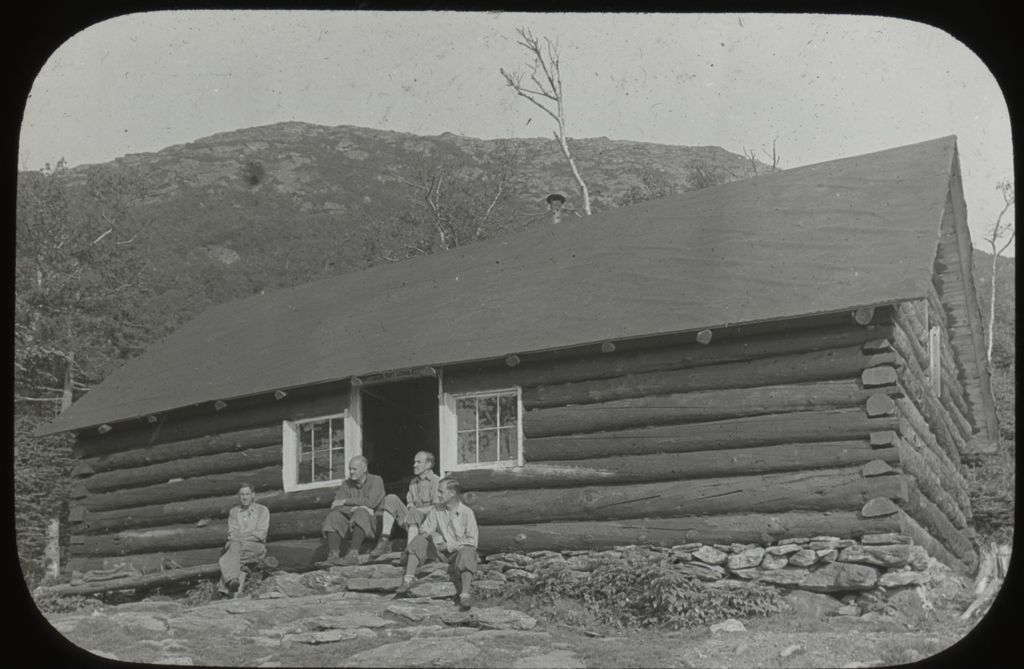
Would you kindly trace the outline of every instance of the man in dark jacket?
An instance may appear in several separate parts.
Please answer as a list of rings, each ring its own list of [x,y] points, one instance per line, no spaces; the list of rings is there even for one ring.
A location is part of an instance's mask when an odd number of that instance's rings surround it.
[[[349,476],[336,491],[336,496],[323,523],[322,530],[328,542],[328,553],[327,562],[332,564],[349,565],[359,564],[359,551],[365,538],[375,536],[375,514],[386,496],[382,477],[367,473],[368,461],[364,456],[356,456],[349,461]],[[345,537],[349,539],[348,551],[344,558],[340,557],[341,542]]]

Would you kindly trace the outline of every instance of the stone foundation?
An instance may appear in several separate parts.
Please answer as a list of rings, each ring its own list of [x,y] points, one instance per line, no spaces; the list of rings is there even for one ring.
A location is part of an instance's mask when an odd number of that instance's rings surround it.
[[[852,603],[855,595],[874,595],[881,601],[896,591],[928,583],[935,569],[943,569],[921,546],[912,544],[910,538],[901,534],[887,533],[863,536],[859,541],[830,536],[783,539],[771,545],[690,543],[671,547],[619,547],[609,550],[515,553],[499,553],[485,556],[476,584],[483,590],[499,590],[505,581],[530,580],[541,567],[559,562],[580,575],[590,571],[602,556],[622,556],[626,550],[637,551],[654,559],[668,560],[679,572],[696,577],[718,587],[729,587],[743,581],[752,581],[792,589],[844,597]],[[857,601],[876,599],[862,596]]]

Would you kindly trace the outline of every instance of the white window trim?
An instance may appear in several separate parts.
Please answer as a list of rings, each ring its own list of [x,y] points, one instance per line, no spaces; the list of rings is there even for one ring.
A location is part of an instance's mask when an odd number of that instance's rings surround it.
[[[361,399],[357,388],[351,388],[349,407],[341,412],[291,421],[282,421],[282,489],[286,492],[295,492],[304,490],[333,487],[337,487],[345,477],[347,463],[354,457],[362,454]],[[298,474],[297,464],[298,435],[296,426],[303,423],[337,418],[344,418],[344,461],[340,478],[304,483],[297,483]]]
[[[461,471],[477,469],[493,469],[518,467],[523,465],[523,431],[522,426],[523,412],[521,387],[517,386],[466,392],[450,393],[443,391],[443,377],[439,398],[440,460],[438,464],[441,475],[454,471]],[[461,398],[492,395],[512,392],[516,393],[517,407],[517,458],[513,461],[457,464],[457,450],[458,446],[456,400]]]

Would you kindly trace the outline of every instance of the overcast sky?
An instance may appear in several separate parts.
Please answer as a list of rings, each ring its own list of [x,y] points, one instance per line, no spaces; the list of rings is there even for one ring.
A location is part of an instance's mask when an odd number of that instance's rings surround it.
[[[581,14],[180,11],[125,15],[90,27],[63,43],[40,72],[25,108],[18,166],[34,170],[63,157],[72,165],[104,162],[127,153],[150,152],[220,132],[284,121],[361,126],[432,135],[448,132],[483,138],[550,136],[550,119],[505,88],[497,69],[524,64],[523,51],[515,43],[517,25],[557,40],[561,50],[569,136],[614,138],[680,145],[717,145],[734,152],[767,147],[776,139],[782,167],[793,167],[957,134],[972,233],[976,245],[1003,203],[995,184],[1014,177],[1009,116],[999,86],[983,62],[955,38],[936,28],[899,19],[824,15],[621,15]]]

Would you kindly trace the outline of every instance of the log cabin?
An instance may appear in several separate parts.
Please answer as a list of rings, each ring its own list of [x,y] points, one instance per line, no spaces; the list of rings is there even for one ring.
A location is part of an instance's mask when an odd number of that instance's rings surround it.
[[[147,574],[170,564],[186,567],[215,563],[226,534],[226,516],[241,481],[251,482],[272,513],[268,550],[288,569],[306,569],[325,555],[319,526],[349,459],[362,453],[393,491],[403,491],[416,450],[435,452],[440,472],[460,478],[481,526],[481,551],[595,548],[625,544],[765,543],[787,537],[902,532],[949,565],[968,571],[977,562],[962,457],[992,450],[997,435],[955,136],[798,168],[524,230],[443,253],[388,264],[214,307],[112,374],[48,425],[43,432],[76,435],[69,569],[80,571],[128,563]]]

